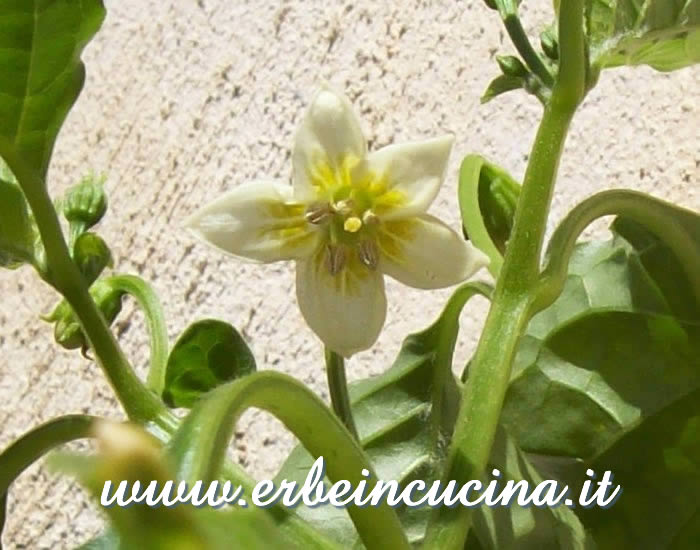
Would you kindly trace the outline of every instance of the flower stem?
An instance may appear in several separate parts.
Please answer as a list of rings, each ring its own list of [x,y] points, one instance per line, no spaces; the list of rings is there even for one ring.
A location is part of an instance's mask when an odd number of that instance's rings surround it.
[[[326,370],[329,389],[332,407],[337,417],[338,417],[355,439],[359,441],[357,430],[353,418],[346,379],[344,358],[336,353],[326,348],[325,352]]]
[[[116,275],[108,278],[108,283],[113,287],[129,294],[134,297],[144,311],[149,332],[151,353],[150,360],[150,366],[147,379],[147,386],[158,395],[162,393],[165,383],[165,374],[168,357],[168,340],[166,324],[161,303],[153,289],[147,282],[138,276],[130,275]]]
[[[501,4],[499,1],[499,11],[505,27],[513,44],[516,48],[531,71],[549,88],[554,84],[554,79],[550,71],[532,45],[522,26],[517,10],[517,3],[513,0],[504,0]]]
[[[74,310],[89,341],[98,361],[130,419],[142,423],[154,422],[165,425],[172,424],[162,401],[144,385],[135,373],[89,293],[85,280],[70,256],[62,230],[43,178],[5,147],[1,147],[0,151],[16,177],[32,210],[46,253],[47,270],[46,279],[59,291]]]
[[[583,0],[561,0],[559,25],[561,30],[561,68],[549,103],[546,107],[533,147],[516,212],[513,230],[506,252],[490,310],[462,394],[461,404],[442,479],[443,483],[454,480],[460,485],[482,477],[490,454],[510,376],[511,367],[519,340],[532,315],[532,305],[540,274],[540,260],[547,219],[558,166],[568,129],[576,109],[585,94],[586,59],[583,29]],[[424,547],[445,550],[463,549],[471,524],[471,508],[458,506],[453,508],[441,507],[435,510],[428,527]]]

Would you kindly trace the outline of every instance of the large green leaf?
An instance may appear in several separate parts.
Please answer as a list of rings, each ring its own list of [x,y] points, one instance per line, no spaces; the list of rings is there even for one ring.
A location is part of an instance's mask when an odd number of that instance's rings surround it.
[[[446,448],[445,442],[453,427],[458,403],[458,387],[451,370],[453,353],[458,331],[459,314],[467,299],[476,292],[487,294],[487,288],[465,285],[453,295],[439,319],[427,329],[407,337],[396,360],[390,369],[380,376],[362,381],[350,387],[355,419],[363,446],[375,466],[380,480],[397,480],[401,485],[417,479],[430,483],[439,478]],[[548,509],[525,509],[513,506],[509,508],[479,508],[475,523],[475,530],[480,548],[497,549],[584,548],[584,531],[572,511],[563,508],[555,512]],[[361,544],[345,511],[327,506],[299,508],[298,514],[346,548],[362,548]],[[530,479],[536,474],[516,445],[501,430],[489,467],[501,469],[504,479]],[[428,507],[410,509],[403,506],[397,510],[413,547],[421,544],[431,511]],[[294,450],[276,478],[303,482],[314,459],[301,446]]]
[[[587,0],[587,22],[592,64],[597,69],[627,65],[648,65],[660,71],[671,71],[700,62],[700,0]]]
[[[700,311],[688,263],[651,232],[633,222],[618,218],[613,225],[615,236],[610,242],[579,244],[572,257],[569,276],[560,299],[534,318],[520,347],[501,419],[525,450],[536,455],[534,461],[552,476],[580,486],[586,468],[592,468],[599,478],[604,471],[611,471],[624,491],[612,508],[583,510],[582,520],[601,549],[634,548],[698,548],[700,517]],[[682,218],[689,237],[698,236],[698,217],[686,212]],[[678,216],[670,218],[669,223],[678,223]]]
[[[85,70],[79,58],[83,48],[99,28],[104,16],[104,9],[101,0],[1,0],[0,6],[0,154],[12,165],[8,156],[42,176],[46,171],[56,137],[66,116],[79,94],[84,82]]]
[[[222,321],[210,319],[195,322],[187,328],[179,338],[168,357],[163,398],[167,405],[174,407],[191,407],[203,394],[224,383],[255,372],[256,366],[254,356],[243,339],[234,327]]]
[[[672,262],[667,248],[657,240],[639,250],[617,235],[611,241],[578,245],[571,259],[570,272],[563,293],[553,305],[534,317],[521,343],[502,415],[503,423],[526,451],[544,454],[591,458],[600,453],[647,416],[655,414],[700,386],[700,314],[678,261]],[[665,260],[667,269],[657,266],[668,278],[673,272],[677,277],[660,285],[647,267],[654,260]]]

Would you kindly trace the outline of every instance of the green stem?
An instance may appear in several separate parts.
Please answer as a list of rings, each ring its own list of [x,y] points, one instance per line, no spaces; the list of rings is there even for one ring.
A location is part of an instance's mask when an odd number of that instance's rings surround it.
[[[71,259],[54,209],[42,179],[32,170],[25,167],[23,162],[7,147],[0,140],[0,152],[19,181],[35,217],[45,247],[49,272],[46,276],[72,306],[76,313],[104,372],[128,415],[132,420],[142,423],[154,435],[166,443],[177,428],[179,421],[164,405],[160,399],[139,380],[89,294],[82,276]],[[308,524],[295,514],[283,509],[276,509],[274,513],[279,518],[284,518],[282,526],[285,531],[303,541],[321,540]],[[248,479],[238,466],[229,464],[225,469],[228,476],[235,481],[243,482]],[[331,543],[324,543],[317,548],[331,548]]]
[[[144,311],[149,332],[150,340],[150,366],[146,383],[148,387],[158,395],[162,393],[165,383],[165,374],[168,356],[168,338],[165,320],[161,303],[153,289],[147,282],[138,276],[128,275],[117,275],[108,278],[106,282],[116,289],[124,291],[134,297]]]
[[[69,415],[52,420],[31,430],[15,441],[0,454],[0,533],[4,527],[7,495],[9,488],[16,478],[29,466],[52,449],[66,443],[91,436],[93,425],[97,418],[85,415]]]
[[[219,479],[221,466],[238,418],[250,407],[262,409],[274,415],[295,435],[313,458],[324,457],[328,479],[332,481],[347,480],[354,488],[363,480],[367,485],[367,495],[379,481],[369,459],[360,445],[323,401],[305,386],[290,376],[271,371],[261,371],[223,385],[208,393],[184,420],[169,444],[169,458],[177,467],[178,478],[186,481]],[[383,502],[377,506],[348,506],[347,510],[365,547],[370,550],[408,550],[410,546],[394,509]],[[370,472],[368,478],[362,475],[363,470]]]
[[[520,337],[530,319],[533,290],[538,283],[540,260],[547,219],[559,161],[570,122],[585,92],[586,63],[583,30],[583,0],[562,0],[560,9],[561,49],[561,69],[535,139],[516,212],[514,225],[494,295],[494,299],[462,393],[462,399],[443,477],[443,483],[454,480],[461,484],[482,477],[489,457],[509,379],[511,367]],[[426,533],[425,548],[438,548],[442,550],[463,549],[471,524],[471,508],[458,506],[453,508],[443,507],[435,509]]]
[[[358,433],[355,425],[351,407],[346,378],[344,358],[336,353],[326,348],[325,352],[326,370],[329,389],[332,407],[335,413],[355,439],[359,441]]]
[[[645,194],[629,190],[607,190],[592,196],[576,206],[562,221],[553,234],[547,250],[545,265],[538,288],[534,308],[538,311],[547,307],[560,295],[567,278],[569,261],[579,235],[592,221],[606,215],[617,215],[626,217],[644,226],[662,239],[666,245],[674,251],[679,258],[683,258],[687,276],[691,282],[696,298],[700,304],[700,252],[695,242],[682,223],[680,208]]]
[[[534,49],[521,23],[517,10],[517,3],[513,0],[506,0],[498,3],[499,11],[505,27],[513,44],[529,68],[549,89],[554,85],[554,79],[550,71],[543,61],[541,57]]]
[[[46,188],[44,180],[18,157],[2,147],[2,154],[21,186],[35,218],[46,253],[47,279],[64,297],[74,310],[97,358],[124,409],[130,419],[143,423],[154,421],[170,424],[164,404],[139,380],[89,293],[85,280],[70,256],[57,215]]]

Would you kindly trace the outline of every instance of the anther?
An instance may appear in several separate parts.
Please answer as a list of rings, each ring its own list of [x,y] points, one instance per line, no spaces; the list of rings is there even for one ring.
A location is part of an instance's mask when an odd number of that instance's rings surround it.
[[[337,246],[328,244],[326,248],[326,266],[331,275],[334,276],[340,272],[345,266],[347,258],[346,250],[344,246]]]
[[[370,210],[366,210],[362,216],[362,221],[364,224],[369,226],[376,225],[380,222],[379,217],[375,213]]]
[[[362,263],[370,269],[375,270],[377,267],[379,259],[379,255],[377,247],[373,240],[363,240],[358,246],[359,257]]]
[[[345,199],[347,200],[342,200],[337,203],[333,206],[334,211],[338,213],[343,216],[347,216],[351,214],[355,206],[353,199]]]
[[[362,221],[357,216],[353,216],[346,219],[343,226],[344,230],[350,233],[356,233],[361,229],[362,225]]]
[[[322,203],[320,202],[311,204],[307,209],[305,213],[305,218],[307,222],[316,225],[323,223],[326,220],[334,214],[329,203]]]

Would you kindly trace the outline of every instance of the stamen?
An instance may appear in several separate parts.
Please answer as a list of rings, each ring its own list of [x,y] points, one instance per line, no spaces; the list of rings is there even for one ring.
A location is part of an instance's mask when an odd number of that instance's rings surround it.
[[[379,254],[377,246],[373,240],[364,240],[359,245],[358,251],[361,262],[366,266],[372,270],[376,270],[379,259]]]
[[[347,216],[351,214],[355,206],[353,199],[345,199],[347,200],[342,200],[335,204],[333,208],[338,213],[343,216]]]
[[[311,204],[307,209],[305,215],[306,222],[316,225],[321,224],[334,214],[329,203],[322,203],[320,202]]]
[[[351,233],[355,233],[361,229],[362,225],[362,221],[356,216],[353,216],[346,219],[343,226],[345,231]]]
[[[346,250],[344,246],[335,246],[330,244],[326,246],[326,266],[331,275],[334,276],[338,274],[345,266],[347,258]]]
[[[370,210],[366,210],[362,216],[362,221],[364,224],[369,226],[376,225],[380,222],[379,218],[374,212]]]

